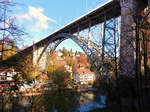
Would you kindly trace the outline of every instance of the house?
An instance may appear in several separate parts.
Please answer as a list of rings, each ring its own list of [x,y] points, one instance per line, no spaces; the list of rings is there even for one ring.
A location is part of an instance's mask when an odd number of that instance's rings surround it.
[[[64,58],[63,55],[62,50],[61,52],[60,50],[56,52],[57,56],[57,58],[56,56],[57,61],[61,61],[64,60],[65,56]]]
[[[69,73],[72,73],[72,66],[66,65],[64,66]]]
[[[0,72],[0,81],[13,81],[13,76],[17,74],[13,69],[1,69]]]
[[[77,69],[74,73],[74,79],[76,83],[82,84],[86,84],[93,83],[95,79],[95,74],[88,69],[79,69],[81,68]]]
[[[57,51],[57,53],[58,57],[62,57],[63,55],[64,54],[60,51]]]
[[[86,65],[82,63],[79,63],[77,64],[78,68],[82,69],[86,69],[85,68]]]

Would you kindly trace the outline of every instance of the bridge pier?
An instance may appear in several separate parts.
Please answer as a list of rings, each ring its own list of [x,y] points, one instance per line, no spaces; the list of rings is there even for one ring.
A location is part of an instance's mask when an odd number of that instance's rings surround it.
[[[142,18],[142,14],[144,11],[145,5],[143,1],[144,0],[120,0],[121,12],[121,32],[120,47],[120,51],[119,74],[119,79],[135,79],[137,71],[140,73],[141,71],[137,69],[141,69],[140,67],[141,65],[136,66],[136,64],[140,64],[141,63],[140,56],[137,57],[136,52],[141,52],[136,50],[139,50],[135,48],[140,47],[141,47],[139,43],[139,46],[136,45],[136,37],[140,31],[136,31],[136,26],[140,25],[136,23],[136,21],[141,19]],[[149,61],[149,43],[148,41],[147,58],[147,65],[150,66]],[[149,7],[150,7],[150,0],[147,0]],[[149,23],[150,23],[149,20],[145,20]],[[140,48],[141,50],[143,49],[141,48]],[[138,63],[135,62],[138,61]],[[147,30],[146,32],[148,32]]]
[[[150,0],[148,0],[148,5],[150,8]]]
[[[46,52],[43,53],[41,57],[41,54],[44,48],[44,46],[40,47],[33,45],[33,64],[34,68],[40,71],[42,71],[46,69],[46,63],[47,57],[46,56]]]
[[[142,43],[140,39],[138,39],[138,36],[141,35],[137,33],[141,32],[136,28],[139,28],[137,21],[141,19],[142,16],[141,15],[144,10],[145,5],[143,1],[144,0],[120,0],[121,12],[121,33],[120,46],[120,50],[119,75],[120,86],[121,96],[121,103],[123,99],[130,100],[132,100],[133,102],[127,101],[133,104],[134,109],[135,108],[141,112],[144,106],[143,105],[142,91],[143,85],[141,81],[142,78],[138,75],[141,75],[141,65],[142,55],[143,49],[141,49],[141,45],[140,44]],[[150,0],[147,0],[149,4],[150,7]],[[145,58],[149,59],[146,61],[150,60],[148,56]],[[122,103],[123,107],[125,104],[126,103]],[[136,104],[134,104],[133,103],[134,102],[136,102]],[[148,50],[149,48],[149,44],[148,46]],[[149,55],[148,51],[147,51],[148,55]],[[149,65],[148,63],[146,64]]]
[[[145,5],[143,1],[144,0],[120,0],[121,12],[121,31],[120,48],[120,52],[119,73],[119,78],[128,78],[132,79],[136,77],[136,61],[135,63],[136,57],[136,41],[136,36],[138,35],[136,31],[136,25],[139,25],[135,23],[138,19],[140,20],[142,16],[141,17],[143,10],[144,12]],[[150,0],[147,0],[149,6],[150,8]],[[149,65],[149,57],[147,57],[148,61],[148,67]],[[149,49],[149,44],[148,46],[148,51]],[[146,53],[149,55],[149,52]],[[149,21],[148,19],[148,23],[150,23]]]
[[[148,43],[147,47],[148,45],[147,52],[147,57],[148,57],[147,61],[148,65],[147,63],[148,67],[148,71],[149,69],[148,74],[150,74],[150,39],[148,39]],[[150,0],[148,0],[148,1],[149,11],[150,9]],[[149,25],[150,23],[150,19],[148,19]]]
[[[120,48],[120,61],[119,65],[120,67],[119,78],[125,78],[129,79],[128,78],[132,79],[135,78],[135,60],[134,47],[135,31],[132,29],[135,28],[135,18],[134,14],[136,13],[137,2],[136,4],[135,0],[120,0],[121,12],[121,31]]]

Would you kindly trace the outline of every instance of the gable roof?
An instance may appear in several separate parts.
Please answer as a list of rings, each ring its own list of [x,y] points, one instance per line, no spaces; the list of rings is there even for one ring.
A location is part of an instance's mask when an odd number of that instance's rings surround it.
[[[77,69],[76,72],[80,75],[84,75],[86,73],[91,74],[95,74],[88,69]]]
[[[13,70],[11,69],[0,69],[0,73],[6,74],[8,72],[13,72]]]

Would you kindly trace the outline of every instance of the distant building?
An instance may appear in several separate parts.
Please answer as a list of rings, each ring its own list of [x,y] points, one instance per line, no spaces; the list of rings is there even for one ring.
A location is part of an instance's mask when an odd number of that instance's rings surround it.
[[[69,73],[72,73],[72,66],[66,65],[64,66]]]
[[[61,51],[57,51],[56,53],[57,55],[56,59],[58,60],[56,61],[63,61],[64,60],[63,53]]]
[[[57,53],[58,57],[62,57],[63,55],[64,54],[60,51],[57,51]]]
[[[1,69],[0,72],[0,81],[13,81],[14,74],[15,76],[17,74],[14,70],[10,69]]]
[[[82,69],[85,69],[85,64],[81,63],[78,63],[77,67],[78,65],[78,68]]]
[[[75,52],[74,56],[77,57],[81,56],[80,55],[79,52]]]
[[[74,79],[76,83],[85,84],[93,83],[95,79],[95,75],[93,71],[92,73],[89,69],[77,69],[74,73]]]

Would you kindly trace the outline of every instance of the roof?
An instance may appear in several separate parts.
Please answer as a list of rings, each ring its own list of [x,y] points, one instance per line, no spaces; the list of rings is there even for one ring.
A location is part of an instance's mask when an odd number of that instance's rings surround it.
[[[78,63],[78,66],[81,67],[85,67],[85,64],[81,63]]]
[[[77,69],[76,72],[80,75],[84,75],[86,73],[91,74],[95,74],[88,69]]]
[[[11,69],[2,69],[1,68],[0,73],[5,73],[14,71]]]

